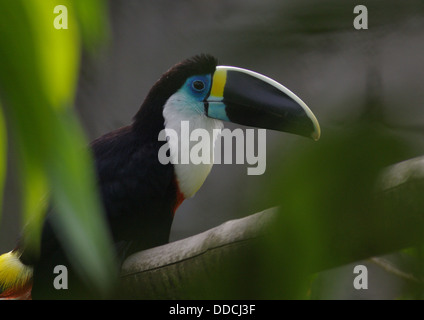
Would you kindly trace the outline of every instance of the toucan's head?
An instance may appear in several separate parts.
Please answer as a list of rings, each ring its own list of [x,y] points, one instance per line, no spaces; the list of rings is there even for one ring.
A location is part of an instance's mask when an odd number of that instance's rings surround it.
[[[169,159],[173,166],[179,190],[186,199],[192,197],[204,182],[212,167],[214,159],[214,144],[216,140],[215,129],[222,129],[222,120],[244,125],[293,133],[318,140],[320,136],[320,128],[317,120],[305,103],[281,84],[265,76],[249,70],[233,67],[217,65],[217,60],[209,55],[200,55],[177,64],[167,71],[153,86],[135,117],[133,125],[139,139],[149,144],[156,141],[159,148],[158,159],[166,158],[164,164]],[[195,133],[193,141],[191,133],[205,132],[209,133],[206,138],[202,138],[202,162],[185,161],[198,146]],[[169,152],[163,155],[160,151],[169,146]],[[165,130],[167,144],[162,135]],[[182,126],[188,123],[190,128]]]
[[[141,119],[143,110],[158,104],[163,108],[171,101],[174,112],[190,121],[190,116],[201,115],[211,118],[249,126],[271,129],[300,135],[318,140],[320,136],[320,126],[315,116],[303,101],[288,89],[279,83],[261,74],[245,69],[228,66],[217,66],[217,60],[209,55],[199,55],[175,65],[163,75],[151,90],[137,117]]]

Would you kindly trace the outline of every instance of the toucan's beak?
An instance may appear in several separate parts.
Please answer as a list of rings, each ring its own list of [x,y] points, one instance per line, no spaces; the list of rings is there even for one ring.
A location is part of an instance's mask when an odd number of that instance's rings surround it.
[[[293,93],[281,84],[261,74],[248,70],[240,68],[224,66],[218,66],[213,74],[211,90],[209,95],[205,100],[205,112],[208,117],[250,126],[287,132],[313,138],[314,140],[318,140],[320,136],[320,126],[315,116],[305,103]]]

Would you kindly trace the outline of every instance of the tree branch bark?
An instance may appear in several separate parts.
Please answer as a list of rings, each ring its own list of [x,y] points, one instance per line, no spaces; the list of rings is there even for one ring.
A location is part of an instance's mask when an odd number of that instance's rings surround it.
[[[199,293],[199,278],[207,278],[221,268],[219,264],[235,254],[253,245],[258,238],[264,233],[275,218],[276,209],[269,209],[241,219],[228,221],[221,225],[199,234],[161,246],[136,253],[129,257],[123,264],[121,274],[122,280],[131,298],[156,299],[195,298],[190,294],[194,292]]]
[[[139,252],[129,257],[122,266],[121,280],[128,298],[149,299],[233,298],[255,298],[258,291],[267,292],[264,297],[273,297],[272,292],[279,289],[281,283],[276,281],[273,289],[273,282],[262,275],[268,269],[263,269],[264,264],[272,265],[272,259],[264,261],[262,256],[264,241],[277,221],[279,216],[285,214],[274,208],[241,219],[229,221],[217,227],[197,235],[159,247]],[[393,165],[385,170],[379,178],[376,196],[384,208],[377,218],[359,222],[363,226],[354,230],[357,247],[352,248],[352,243],[349,219],[340,224],[330,225],[328,239],[336,239],[337,243],[328,245],[329,250],[334,259],[323,258],[324,263],[310,264],[307,272],[315,272],[320,270],[390,252],[424,242],[424,157],[419,157]],[[290,245],[282,245],[281,250],[284,257],[292,255]],[[302,233],[302,229],[295,232]]]

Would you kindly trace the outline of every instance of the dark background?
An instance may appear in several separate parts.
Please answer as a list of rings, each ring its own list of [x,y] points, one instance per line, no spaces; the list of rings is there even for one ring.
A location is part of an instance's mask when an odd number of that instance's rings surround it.
[[[209,53],[217,57],[221,65],[231,65],[250,69],[269,76],[283,84],[305,101],[318,118],[322,129],[322,141],[326,138],[326,129],[341,126],[361,115],[365,101],[371,94],[384,104],[382,112],[386,129],[397,135],[419,155],[424,153],[424,90],[422,82],[424,78],[424,5],[422,1],[362,1],[368,8],[368,30],[355,30],[353,26],[355,2],[335,0],[267,1],[240,0],[226,1],[185,1],[165,0],[157,1],[115,0],[109,2],[111,27],[109,42],[96,58],[83,57],[79,87],[75,105],[90,140],[129,123],[141,104],[148,91],[159,76],[175,63],[199,53]],[[284,154],[290,151],[290,146],[301,144],[306,148],[314,142],[291,135],[267,131],[267,170],[263,176],[247,176],[247,165],[215,165],[205,183],[193,199],[186,200],[177,211],[172,230],[171,240],[179,239],[211,228],[227,220],[248,215],[264,209],[271,205],[259,200],[263,187],[280,165],[284,167]],[[359,293],[351,287],[353,265],[320,274],[320,298],[392,298],[399,281],[374,266],[369,267],[370,276],[379,284],[377,289]],[[5,203],[0,229],[0,253],[12,249],[20,229],[19,218],[19,186],[15,178],[13,154],[9,160],[9,172],[5,192]],[[278,161],[271,161],[276,151],[279,156]]]

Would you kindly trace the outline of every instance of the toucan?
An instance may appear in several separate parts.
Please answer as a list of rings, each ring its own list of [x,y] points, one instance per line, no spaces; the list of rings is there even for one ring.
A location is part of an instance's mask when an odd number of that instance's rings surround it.
[[[218,66],[217,59],[210,55],[202,54],[185,60],[175,65],[162,75],[152,87],[130,125],[123,127],[99,137],[90,144],[95,163],[98,186],[104,209],[104,214],[114,245],[117,258],[121,261],[134,252],[167,243],[174,215],[183,200],[193,197],[205,180],[211,169],[212,163],[189,164],[173,163],[162,164],[158,158],[158,151],[169,141],[158,138],[163,129],[172,129],[180,135],[181,121],[189,121],[191,131],[201,127],[209,132],[223,126],[223,121],[249,126],[286,132],[318,140],[320,136],[320,126],[315,116],[303,101],[281,84],[263,75],[246,69],[229,66]],[[57,290],[52,286],[53,268],[57,265],[72,266],[50,220],[54,215],[54,208],[50,208],[46,216],[42,232],[40,255],[35,258],[20,246],[0,257],[0,287],[2,291],[0,298],[83,298],[90,290],[80,278],[71,278],[72,270],[69,274],[69,290]],[[169,153],[184,152],[188,150],[176,150],[177,145],[169,144]]]

